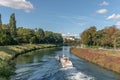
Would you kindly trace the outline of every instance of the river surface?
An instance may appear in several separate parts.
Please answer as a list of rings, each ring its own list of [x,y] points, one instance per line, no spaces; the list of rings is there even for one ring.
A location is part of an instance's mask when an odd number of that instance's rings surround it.
[[[58,48],[46,49],[34,51],[28,53],[18,57],[16,60],[16,68],[15,72],[16,74],[11,77],[11,80],[120,80],[120,74],[115,73],[104,69],[84,60],[77,57],[69,52],[69,48],[71,47],[62,46],[64,47]],[[55,56],[57,55],[61,55],[64,54],[69,57],[72,62],[74,67],[72,68],[62,68],[59,62],[59,61],[56,60]]]

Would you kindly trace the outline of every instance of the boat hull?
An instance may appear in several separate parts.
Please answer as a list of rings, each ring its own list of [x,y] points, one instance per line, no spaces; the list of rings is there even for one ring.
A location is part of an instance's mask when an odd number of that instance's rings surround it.
[[[62,67],[65,68],[69,67],[73,67],[73,65],[71,61],[70,60],[66,60],[66,58],[60,58],[60,62]]]

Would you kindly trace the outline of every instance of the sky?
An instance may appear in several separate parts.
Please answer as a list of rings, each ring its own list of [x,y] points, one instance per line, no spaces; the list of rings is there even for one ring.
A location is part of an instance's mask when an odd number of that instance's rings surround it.
[[[22,27],[35,29],[36,28],[41,28],[46,31],[46,30],[60,33],[64,34],[68,33],[71,34],[78,35],[84,31],[85,30],[92,26],[96,26],[97,30],[103,29],[104,28],[108,26],[115,25],[119,28],[120,28],[120,0],[0,0],[0,12],[2,16],[2,23],[5,24],[9,23],[9,18],[12,13],[15,13],[15,15],[17,23],[17,27]]]

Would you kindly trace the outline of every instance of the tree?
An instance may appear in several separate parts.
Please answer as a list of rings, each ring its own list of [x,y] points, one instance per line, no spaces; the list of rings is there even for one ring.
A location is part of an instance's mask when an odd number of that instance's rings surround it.
[[[88,32],[86,30],[82,32],[81,37],[81,44],[83,44],[88,45],[89,41],[88,36]]]
[[[101,44],[105,47],[113,47],[113,45],[112,42],[113,44],[112,40],[113,42],[112,38],[113,34],[117,31],[119,30],[114,26],[110,26],[106,28],[105,28],[101,31],[104,31],[102,33]]]
[[[19,42],[20,43],[30,43],[30,41],[31,37],[35,36],[35,31],[34,30],[21,27],[20,26],[17,30],[17,39]]]
[[[53,32],[49,31],[45,31],[45,42],[48,43],[54,43]]]
[[[119,36],[120,32],[116,32],[120,30],[115,27],[117,26],[112,25],[114,26],[109,26],[101,30],[96,31],[96,27],[95,26],[91,27],[88,29],[84,31],[83,32],[81,35],[81,43],[89,46],[93,45],[97,46],[95,45],[100,46],[107,47],[107,48],[111,47],[115,46],[114,47],[119,45],[116,44],[120,43],[120,39],[119,41],[120,37],[118,40],[118,34]]]
[[[94,40],[94,44],[98,46],[101,46],[101,40],[103,35],[102,31],[103,32],[102,30],[100,30],[96,31],[96,32],[93,39]]]
[[[43,43],[44,37],[45,37],[45,33],[44,33],[43,29],[39,28],[36,32],[36,36],[38,37],[39,41],[39,43]]]
[[[97,27],[93,26],[83,32],[81,35],[81,43],[86,45],[91,46],[95,44],[94,37],[96,32],[96,28]]]
[[[115,47],[120,47],[120,30],[116,31],[112,36],[113,43],[112,41],[114,48],[115,49],[117,48]]]
[[[1,14],[0,15],[0,34],[2,31],[2,25]]]
[[[8,35],[11,36],[11,34],[9,24],[3,24],[2,27],[3,33]]]
[[[46,43],[59,44],[63,43],[63,39],[61,34],[59,33],[54,33],[50,31],[45,31],[45,40],[44,38],[45,42]]]
[[[2,24],[1,15],[0,13],[0,24]]]
[[[63,43],[63,39],[61,34],[59,33],[53,33],[54,42],[55,44],[59,44]]]
[[[13,12],[10,17],[9,24],[11,32],[11,35],[14,37],[16,37],[17,34],[16,29],[16,25],[15,14]]]
[[[30,42],[32,44],[39,43],[39,41],[37,37],[36,36],[32,36],[34,37],[31,37]]]
[[[0,33],[0,45],[6,45],[17,44],[17,42],[15,42],[11,36],[7,35],[2,33],[1,35]]]

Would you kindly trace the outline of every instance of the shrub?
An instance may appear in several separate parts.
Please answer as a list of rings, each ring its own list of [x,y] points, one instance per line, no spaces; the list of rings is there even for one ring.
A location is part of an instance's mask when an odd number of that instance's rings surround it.
[[[9,80],[11,74],[12,75],[13,74],[12,67],[13,66],[10,66],[7,62],[3,61],[0,61],[0,77],[3,78],[1,79],[6,78],[6,80]]]

